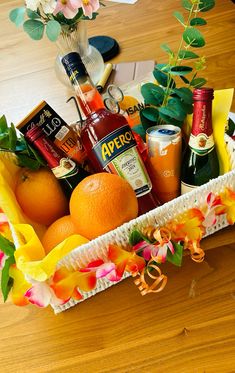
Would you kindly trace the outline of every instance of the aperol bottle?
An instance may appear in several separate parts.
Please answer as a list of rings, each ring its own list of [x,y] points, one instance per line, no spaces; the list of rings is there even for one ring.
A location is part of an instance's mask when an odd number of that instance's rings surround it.
[[[86,118],[85,122],[81,130],[81,139],[89,160],[96,172],[100,172],[105,171],[117,174],[125,179],[130,183],[134,190],[138,199],[139,209],[139,214],[143,214],[156,207],[157,203],[154,198],[151,192],[152,186],[150,179],[143,162],[137,149],[137,143],[130,127],[125,117],[119,114],[108,111],[105,107],[101,96],[94,86],[78,53],[72,52],[62,58],[62,62],[73,86],[81,108]]]

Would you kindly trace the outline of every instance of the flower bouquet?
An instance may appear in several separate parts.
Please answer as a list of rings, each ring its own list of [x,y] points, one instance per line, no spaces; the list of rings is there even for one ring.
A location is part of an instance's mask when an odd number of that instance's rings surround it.
[[[28,34],[30,38],[36,41],[41,40],[45,35],[51,42],[55,42],[58,48],[58,55],[56,59],[55,69],[58,79],[66,85],[70,85],[61,65],[60,61],[63,55],[72,51],[77,51],[82,57],[88,71],[95,84],[99,81],[104,69],[104,64],[103,59],[99,51],[94,47],[88,44],[88,40],[86,26],[86,21],[94,20],[98,14],[97,11],[100,6],[99,0],[90,0],[86,1],[78,0],[26,0],[24,6],[13,9],[9,15],[11,21],[18,27],[23,27],[24,31]]]

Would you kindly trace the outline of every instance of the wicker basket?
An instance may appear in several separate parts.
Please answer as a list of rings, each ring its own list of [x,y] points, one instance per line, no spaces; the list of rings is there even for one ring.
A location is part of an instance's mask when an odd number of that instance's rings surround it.
[[[204,205],[208,193],[212,192],[219,195],[226,187],[235,192],[235,142],[227,136],[225,137],[227,149],[230,155],[232,170],[226,174],[215,179],[191,192],[177,198],[127,223],[108,233],[93,240],[88,243],[73,250],[57,263],[57,268],[65,267],[69,270],[76,270],[84,267],[90,262],[99,259],[107,259],[107,251],[110,244],[115,244],[124,247],[128,244],[130,233],[135,229],[141,231],[148,226],[164,226],[168,221],[173,219],[182,213],[193,207],[199,208]],[[71,298],[69,301],[61,305],[52,305],[55,313],[58,313],[67,309],[105,289],[117,283],[109,281],[107,278],[101,278],[97,280],[96,288],[90,291],[81,291],[83,298],[78,301]],[[206,229],[205,233],[203,237],[210,235],[229,225],[225,215],[220,215],[217,220],[216,224]],[[19,247],[19,240],[13,226],[12,231],[16,248]],[[122,280],[130,276],[130,273],[124,272]]]

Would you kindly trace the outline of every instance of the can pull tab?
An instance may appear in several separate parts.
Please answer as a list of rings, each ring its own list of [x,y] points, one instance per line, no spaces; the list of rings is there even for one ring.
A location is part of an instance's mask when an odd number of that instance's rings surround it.
[[[76,123],[77,123],[80,130],[81,130],[83,122],[85,121],[83,120],[81,112],[76,99],[74,96],[72,96],[65,102],[67,103],[71,101],[72,100],[73,100],[76,107],[79,119],[79,120],[76,121]]]

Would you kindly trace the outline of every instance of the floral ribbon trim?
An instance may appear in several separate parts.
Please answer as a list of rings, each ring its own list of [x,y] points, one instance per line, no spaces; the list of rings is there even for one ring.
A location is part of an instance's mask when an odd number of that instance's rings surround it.
[[[200,246],[200,242],[207,228],[216,224],[219,215],[225,215],[229,225],[235,223],[235,192],[226,187],[224,191],[217,195],[213,193],[208,194],[205,205],[201,208],[192,208],[179,215],[164,226],[146,227],[143,231],[133,230],[129,239],[129,243],[126,247],[110,244],[105,258],[99,258],[76,270],[70,270],[64,266],[58,269],[56,267],[59,260],[69,252],[69,245],[84,244],[79,237],[73,236],[56,247],[47,256],[43,256],[43,248],[31,226],[22,224],[18,226],[22,239],[22,246],[14,252],[14,246],[10,240],[10,229],[5,215],[0,210],[0,268],[4,274],[4,280],[1,284],[4,301],[8,294],[11,288],[12,300],[17,305],[25,305],[31,303],[40,307],[53,306],[64,304],[71,299],[79,300],[83,299],[83,292],[89,292],[96,288],[98,280],[102,278],[112,282],[117,282],[121,280],[126,272],[135,277],[134,282],[142,295],[161,292],[167,284],[167,276],[163,274],[160,265],[167,261],[181,267],[184,250],[188,250],[193,261],[200,263],[204,260],[205,253]],[[29,250],[30,246],[34,251],[33,253]]]

